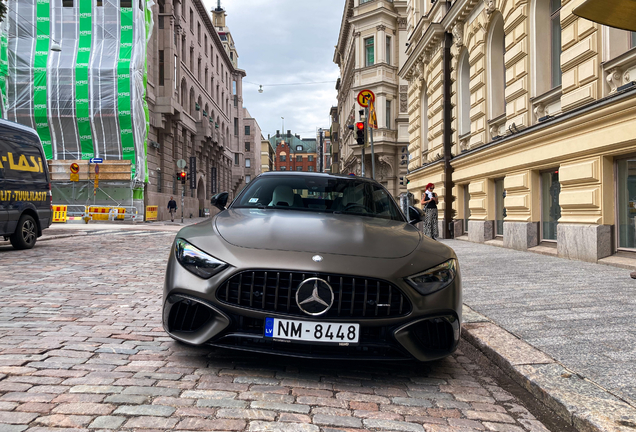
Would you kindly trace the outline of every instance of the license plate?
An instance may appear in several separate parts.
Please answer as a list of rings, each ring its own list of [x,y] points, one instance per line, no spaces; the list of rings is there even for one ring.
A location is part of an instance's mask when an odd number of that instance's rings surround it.
[[[301,321],[272,318],[266,318],[265,323],[265,332],[264,336],[268,338],[292,341],[306,342],[335,343],[345,345],[358,343],[359,337],[359,324],[347,323],[332,323]]]

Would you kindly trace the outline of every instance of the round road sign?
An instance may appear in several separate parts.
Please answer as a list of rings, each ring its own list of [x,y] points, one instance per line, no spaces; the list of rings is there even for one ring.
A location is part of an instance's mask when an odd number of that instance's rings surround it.
[[[99,166],[97,163],[95,166],[95,174],[99,174]]]
[[[177,167],[181,169],[184,169],[186,166],[186,161],[183,159],[179,159],[177,162]]]
[[[70,165],[70,169],[71,173],[76,174],[78,174],[80,169],[79,165],[77,163],[73,163]]]
[[[359,105],[363,107],[367,107],[369,104],[369,100],[370,100],[375,103],[375,94],[370,90],[363,90],[358,94],[357,99]]]

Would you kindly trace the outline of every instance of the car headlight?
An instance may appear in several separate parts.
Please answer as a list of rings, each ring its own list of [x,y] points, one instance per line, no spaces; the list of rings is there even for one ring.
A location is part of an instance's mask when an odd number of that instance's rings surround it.
[[[228,264],[213,257],[204,252],[182,239],[177,239],[175,249],[175,255],[178,262],[186,269],[192,273],[204,279],[208,279],[210,278],[228,266]]]
[[[409,277],[405,279],[407,283],[417,290],[421,295],[427,295],[443,289],[452,283],[456,276],[458,267],[456,259],[451,259],[433,268]]]

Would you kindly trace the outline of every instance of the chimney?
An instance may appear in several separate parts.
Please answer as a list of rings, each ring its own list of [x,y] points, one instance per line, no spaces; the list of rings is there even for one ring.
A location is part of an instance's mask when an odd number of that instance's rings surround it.
[[[277,130],[276,135],[277,138],[281,137],[280,136],[280,130]]]
[[[292,136],[291,131],[292,130],[288,130],[287,132],[287,136],[290,137]]]

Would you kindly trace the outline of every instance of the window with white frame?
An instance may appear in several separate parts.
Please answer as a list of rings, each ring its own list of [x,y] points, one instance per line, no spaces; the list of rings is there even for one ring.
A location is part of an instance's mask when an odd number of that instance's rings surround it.
[[[471,106],[470,99],[470,72],[469,53],[466,48],[460,56],[459,65],[459,71],[458,76],[459,80],[458,87],[458,117],[459,127],[458,129],[460,137],[470,133],[471,129],[470,110]]]
[[[246,175],[245,180],[247,185],[248,184],[251,182],[251,175]]]
[[[245,167],[247,168],[251,168],[251,160],[248,158],[246,158],[245,161]]]
[[[505,49],[505,45],[504,22],[501,13],[496,13],[491,23],[488,35],[488,72],[489,119],[493,120],[505,114],[505,65],[504,61]]]
[[[551,51],[551,76],[552,88],[556,87],[561,85],[562,80],[561,65],[560,61],[562,48],[561,47],[561,25],[560,20],[561,0],[551,0],[550,10],[551,14],[551,43],[550,47]]]
[[[364,38],[365,56],[365,66],[369,66],[374,65],[375,61],[374,41],[374,37],[370,37],[365,39]]]
[[[561,27],[560,20],[561,0],[532,0],[530,9],[531,13],[530,27],[532,32],[531,49],[531,63],[532,97],[538,97],[561,85],[561,69],[560,65],[561,49]],[[546,61],[546,50],[549,50],[550,61]]]

